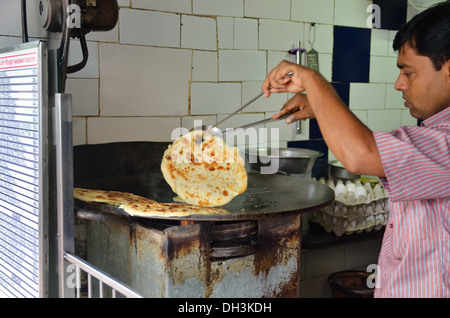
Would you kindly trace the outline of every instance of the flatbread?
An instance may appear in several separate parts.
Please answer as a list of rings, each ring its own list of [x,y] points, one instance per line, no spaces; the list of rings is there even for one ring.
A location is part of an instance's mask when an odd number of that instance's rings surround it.
[[[117,191],[110,191],[90,189],[74,188],[74,198],[87,202],[93,202],[104,203],[115,206],[119,206],[124,204],[137,203],[143,203],[152,204],[157,202],[135,194]]]
[[[114,206],[125,211],[129,216],[150,217],[184,217],[196,214],[197,215],[204,215],[229,213],[227,210],[219,208],[209,208],[180,203],[162,203],[129,193],[116,191],[110,191],[90,189],[76,188],[74,190],[74,197],[79,200],[87,202],[103,203]]]
[[[165,152],[161,164],[161,170],[165,179],[175,193],[186,203],[199,206],[213,207],[227,204],[235,197],[245,191],[247,187],[247,173],[245,170],[245,164],[236,147],[232,147],[226,144],[223,139],[217,136],[206,134],[201,130],[197,130],[180,137],[171,144]],[[203,140],[199,145],[194,141],[198,138],[202,138],[203,134]]]

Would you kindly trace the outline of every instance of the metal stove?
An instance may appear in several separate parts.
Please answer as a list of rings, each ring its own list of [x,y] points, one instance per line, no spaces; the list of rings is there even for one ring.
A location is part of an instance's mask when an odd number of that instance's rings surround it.
[[[75,201],[75,212],[77,219],[77,255],[81,255],[91,264],[113,276],[145,297],[299,297],[299,276],[302,214],[326,206],[335,198],[331,189],[308,178],[295,178],[279,175],[264,175],[249,173],[248,189],[223,207],[231,213],[223,215],[197,215],[181,218],[131,218],[112,206]],[[78,146],[74,148],[74,180],[75,187],[131,192],[161,202],[171,202],[175,195],[165,181],[160,171],[160,160],[169,143],[133,142]]]

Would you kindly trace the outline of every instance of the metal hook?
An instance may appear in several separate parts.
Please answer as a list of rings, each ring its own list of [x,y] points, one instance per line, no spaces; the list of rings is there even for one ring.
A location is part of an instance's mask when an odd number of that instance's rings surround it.
[[[311,23],[309,27],[309,30],[308,41],[312,49],[314,42],[315,44],[316,36],[316,30],[315,23]],[[312,42],[311,41],[311,30],[314,29],[314,38]]]

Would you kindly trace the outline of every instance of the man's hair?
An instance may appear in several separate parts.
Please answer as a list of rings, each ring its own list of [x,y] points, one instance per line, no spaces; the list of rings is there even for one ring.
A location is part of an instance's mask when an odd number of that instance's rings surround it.
[[[440,70],[443,64],[450,59],[450,0],[448,0],[432,7],[415,16],[398,31],[393,42],[393,47],[394,51],[399,51],[406,43],[420,55],[429,57],[436,70]]]

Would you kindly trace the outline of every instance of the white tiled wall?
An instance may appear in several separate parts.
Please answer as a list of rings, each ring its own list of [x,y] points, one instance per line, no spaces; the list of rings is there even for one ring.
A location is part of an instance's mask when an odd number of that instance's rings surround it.
[[[73,94],[74,144],[143,140],[170,141],[172,130],[182,125],[190,130],[195,120],[203,120],[205,124],[215,123],[257,94],[266,74],[282,59],[294,59],[286,53],[300,40],[304,48],[309,49],[309,28],[311,21],[317,25],[314,47],[319,52],[321,71],[328,80],[332,79],[333,25],[366,27],[369,0],[119,0],[120,11],[118,25],[109,32],[92,32],[88,34],[89,61],[86,67],[78,73],[70,74],[67,84],[67,92]],[[374,130],[389,130],[404,124],[416,124],[414,120],[402,106],[401,95],[392,88],[397,75],[395,54],[390,47],[395,31],[372,29],[370,84],[350,84],[350,107],[361,120]],[[0,1],[0,47],[21,43],[20,1]],[[269,117],[280,108],[288,98],[287,93],[266,99],[262,98],[229,123],[230,127]],[[48,34],[41,28],[37,13],[37,0],[28,0],[29,33],[31,38],[51,38],[50,47],[59,45],[58,34]],[[297,135],[292,127],[278,122],[269,127],[280,127],[280,141],[308,139],[308,122],[302,122],[302,133]],[[78,63],[82,57],[79,43],[73,39],[70,51],[70,64]],[[408,17],[418,13],[409,7]]]

